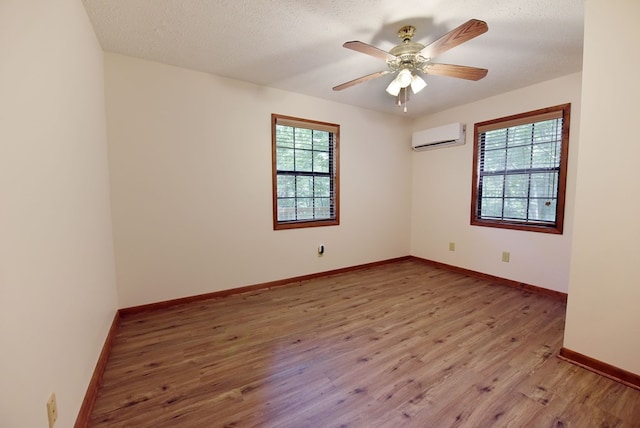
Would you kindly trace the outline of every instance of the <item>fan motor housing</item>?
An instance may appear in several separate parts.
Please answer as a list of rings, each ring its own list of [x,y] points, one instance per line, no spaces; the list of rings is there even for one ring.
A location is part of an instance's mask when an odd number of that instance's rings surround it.
[[[397,57],[395,59],[387,61],[388,66],[393,70],[398,70],[404,68],[414,69],[415,68],[421,68],[429,60],[419,54],[425,46],[419,43],[413,42],[405,42],[397,46],[396,46],[388,52]]]

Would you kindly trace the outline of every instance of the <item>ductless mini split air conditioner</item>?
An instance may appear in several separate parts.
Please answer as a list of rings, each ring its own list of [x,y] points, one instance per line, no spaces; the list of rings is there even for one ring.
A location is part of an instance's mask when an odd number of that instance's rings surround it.
[[[446,125],[430,129],[414,132],[412,138],[412,147],[414,151],[421,151],[454,146],[463,145],[465,142],[465,134],[466,128],[465,124],[459,123],[454,123],[452,124]]]

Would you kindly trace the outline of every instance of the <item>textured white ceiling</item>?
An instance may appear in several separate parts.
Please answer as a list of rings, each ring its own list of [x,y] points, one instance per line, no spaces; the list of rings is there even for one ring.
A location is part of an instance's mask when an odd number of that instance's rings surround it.
[[[582,70],[582,58],[584,0],[354,0],[83,0],[103,50],[156,61],[390,113],[403,114],[384,89],[393,76],[385,76],[339,92],[332,91],[333,86],[386,68],[384,61],[341,47],[345,41],[357,40],[388,50],[400,42],[396,34],[401,25],[416,26],[415,40],[425,45],[472,18],[487,21],[488,32],[437,57],[435,62],[465,65],[489,69],[488,77],[476,82],[439,76],[425,76],[429,87],[411,98],[406,115],[416,117]]]

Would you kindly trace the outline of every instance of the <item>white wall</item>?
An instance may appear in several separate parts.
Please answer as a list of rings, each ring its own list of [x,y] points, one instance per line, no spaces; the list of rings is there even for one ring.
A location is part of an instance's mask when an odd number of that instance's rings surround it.
[[[609,123],[636,123],[640,91],[636,74],[640,61],[631,53],[640,34],[632,19],[640,14],[640,4],[632,0],[595,0],[587,4],[584,75],[572,75],[416,120],[413,131],[460,120],[471,127],[474,122],[572,101],[572,132],[565,234],[558,236],[469,226],[471,178],[471,131],[465,147],[412,154],[407,150],[408,136],[402,120],[347,106],[111,54],[106,55],[109,151],[120,302],[122,307],[251,284],[411,254],[560,291],[567,291],[571,235],[574,241],[565,347],[639,374],[640,274],[635,266],[640,228],[633,213],[640,207],[636,199],[640,145],[627,126],[607,127]],[[0,231],[0,427],[46,426],[45,403],[51,392],[57,393],[60,416],[57,426],[72,426],[116,307],[105,131],[102,55],[80,1],[3,0],[0,4]],[[342,124],[342,225],[335,227],[273,232],[271,226],[269,126],[272,111]],[[583,119],[579,126],[581,78],[584,86]],[[327,254],[319,259],[314,251],[318,243],[326,244]],[[511,251],[511,264],[498,261],[502,250]],[[576,162],[579,157],[579,188],[576,194]],[[456,252],[447,251],[449,241],[457,242]]]
[[[640,140],[636,128],[640,114],[640,82],[638,78],[640,59],[637,54],[637,42],[640,38],[640,27],[636,26],[640,13],[640,3],[635,0],[594,0],[586,3],[583,93],[582,135],[578,163],[578,184],[568,305],[564,347],[640,375],[640,279],[639,258],[640,224],[638,220],[640,171],[637,164],[640,157]]]
[[[69,427],[73,425],[116,308],[115,282],[109,200],[102,53],[80,1],[3,0],[0,4],[0,337],[0,427],[47,427],[46,402],[52,392],[56,392],[59,412],[57,427]]]
[[[577,73],[448,110],[416,120],[413,127],[414,131],[425,129],[456,122],[467,123],[466,145],[421,152],[413,153],[413,181],[411,233],[411,255],[566,293],[568,285],[573,209],[580,114],[581,74]],[[470,225],[473,149],[473,129],[474,123],[561,104],[572,102],[571,112],[570,147],[564,231],[563,235],[508,230]],[[502,251],[510,252],[510,263],[501,262]],[[456,242],[456,251],[449,251],[449,242]]]
[[[119,306],[126,307],[249,285],[409,255],[410,180],[410,155],[409,132],[402,118],[392,117],[371,111],[115,54],[105,54],[110,175]],[[272,228],[271,175],[271,112],[341,124],[340,157],[340,226],[276,231]],[[325,244],[326,254],[321,258],[317,256],[317,245]]]

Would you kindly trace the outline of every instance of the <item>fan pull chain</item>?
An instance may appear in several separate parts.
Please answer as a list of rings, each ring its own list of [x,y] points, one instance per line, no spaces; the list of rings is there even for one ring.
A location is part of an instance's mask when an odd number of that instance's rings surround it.
[[[407,88],[405,88],[404,95],[405,99],[404,104],[404,113],[408,112],[407,111],[407,92],[408,92]]]

